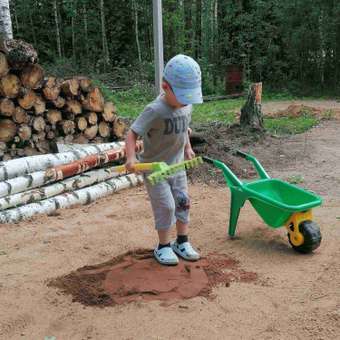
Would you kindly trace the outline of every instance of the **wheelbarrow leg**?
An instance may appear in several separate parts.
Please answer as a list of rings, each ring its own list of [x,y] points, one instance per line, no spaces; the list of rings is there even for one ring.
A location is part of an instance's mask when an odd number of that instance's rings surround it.
[[[245,202],[245,198],[243,196],[236,188],[236,190],[231,189],[231,197],[230,214],[229,225],[229,229],[228,233],[230,237],[234,237],[235,235],[237,223],[240,211],[240,210],[243,206]]]

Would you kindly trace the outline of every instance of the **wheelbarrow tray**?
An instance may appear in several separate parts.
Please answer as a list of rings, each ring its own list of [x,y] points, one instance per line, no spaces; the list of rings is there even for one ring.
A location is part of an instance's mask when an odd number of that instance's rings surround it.
[[[273,228],[281,227],[290,217],[293,213],[306,211],[314,207],[321,205],[322,201],[320,197],[312,193],[301,188],[278,179],[273,179],[264,179],[244,184],[242,189],[248,198],[254,208],[266,223]]]

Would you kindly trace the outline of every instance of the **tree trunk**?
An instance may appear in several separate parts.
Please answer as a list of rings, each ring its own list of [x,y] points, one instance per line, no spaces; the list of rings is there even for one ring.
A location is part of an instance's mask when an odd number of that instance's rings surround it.
[[[8,74],[9,70],[9,68],[8,64],[7,59],[4,53],[0,52],[0,76],[1,78]]]
[[[71,135],[75,133],[75,124],[73,120],[66,120],[62,121],[62,128],[65,135]]]
[[[21,107],[26,110],[27,110],[31,109],[34,105],[36,101],[37,97],[34,91],[32,90],[27,90],[29,91],[24,91],[26,92],[23,97],[19,98],[18,97],[18,102]]]
[[[20,126],[18,130],[18,135],[22,141],[29,141],[31,139],[32,133],[31,127],[25,124],[24,124]]]
[[[76,100],[70,100],[66,101],[66,111],[75,114],[73,115],[78,115],[82,113],[82,107],[80,103]]]
[[[87,128],[88,124],[88,123],[85,117],[78,117],[76,120],[77,124],[77,128],[81,131],[83,131]]]
[[[0,42],[7,39],[13,39],[12,25],[10,12],[9,1],[10,0],[0,0]]]
[[[15,123],[12,120],[8,119],[1,119],[0,122],[0,142],[8,142],[12,141],[17,131],[17,127]]]
[[[62,97],[58,96],[60,97],[56,97],[58,98],[52,101],[52,102],[56,108],[60,109],[63,108],[66,102],[66,100]]]
[[[87,156],[115,148],[119,148],[125,145],[122,141],[117,143],[106,143],[102,145],[58,145],[58,150],[62,153],[55,154],[51,154],[28,157],[26,157],[23,163],[23,159],[16,159],[0,163],[0,181],[6,180],[10,178],[16,177],[31,173],[35,171],[44,170],[49,167],[68,163]],[[1,121],[0,124],[0,137],[4,130],[1,127]],[[11,120],[10,122],[15,125]],[[15,132],[13,136],[14,138]]]
[[[18,106],[18,107],[15,108],[15,112],[14,112],[12,117],[13,121],[19,124],[28,124],[30,121],[30,117],[25,110]]]
[[[115,120],[116,116],[116,110],[117,112],[115,105],[111,102],[106,102],[104,106],[104,111],[102,115],[104,120],[107,122],[112,122]]]
[[[61,85],[59,81],[54,77],[49,77],[45,83],[43,89],[43,93],[46,99],[50,100],[51,101],[56,101],[59,96],[61,89]]]
[[[79,86],[79,82],[77,79],[73,78],[63,82],[61,85],[61,89],[64,94],[69,97],[73,97],[78,95]]]
[[[55,19],[56,30],[57,48],[59,58],[63,57],[62,56],[61,43],[61,38],[59,26],[59,19],[57,5],[57,0],[53,0],[54,20]]]
[[[117,116],[113,123],[113,131],[114,135],[118,138],[122,138],[124,135],[126,129],[126,125],[122,119],[118,117]]]
[[[98,130],[100,136],[104,138],[110,137],[111,133],[111,129],[108,122],[103,121],[99,123]]]
[[[125,155],[125,148],[112,150],[97,154],[85,157],[67,164],[65,164],[39,171],[33,172],[23,176],[18,176],[5,181],[0,182],[0,197],[11,195],[21,192],[40,187],[44,185],[82,173],[94,167],[106,164],[115,160],[122,159]],[[136,151],[140,150],[140,145],[137,145]],[[41,159],[41,157],[35,157],[35,159]],[[55,162],[56,158],[54,158]]]
[[[92,84],[91,80],[85,77],[78,77],[79,84],[82,91],[86,93],[90,92],[91,89],[92,91]]]
[[[94,125],[97,124],[98,120],[98,117],[96,112],[88,112],[86,115],[86,117],[90,125]]]
[[[34,22],[32,16],[32,12],[31,14],[32,9],[30,6],[28,9],[27,7],[28,17],[29,15],[30,26],[32,34],[33,42],[35,47],[37,47],[37,39],[35,31],[35,27]]]
[[[101,20],[102,38],[102,43],[104,62],[104,70],[106,73],[106,67],[108,66],[109,62],[109,55],[107,39],[106,32],[105,19],[104,4],[104,0],[100,0],[100,8]]]
[[[44,113],[46,109],[46,104],[44,100],[43,100],[41,96],[37,95],[36,98],[34,105],[33,105],[35,112],[36,115],[40,115]]]
[[[112,149],[119,149],[125,146],[125,142],[111,142],[113,143],[94,144],[84,145],[83,143],[79,144],[57,144],[57,146],[58,152],[65,153],[63,152],[80,151],[87,152],[88,150],[92,150],[94,146],[97,150],[97,153],[103,152]],[[142,150],[142,143],[139,141],[137,142],[138,146],[138,150]]]
[[[43,200],[60,194],[68,191],[72,192],[76,189],[79,189],[96,184],[112,178],[120,175],[115,171],[115,167],[109,167],[111,168],[98,169],[81,174],[53,184],[36,189],[29,190],[25,192],[17,193],[6,197],[0,198],[0,210],[5,210],[13,207],[17,207],[23,205]]]
[[[40,116],[33,118],[33,127],[35,131],[39,132],[43,132],[45,130],[46,124],[44,118]]]
[[[59,110],[50,109],[47,113],[47,119],[49,123],[53,126],[54,126],[59,122],[62,120],[62,115],[60,111]]]
[[[16,98],[19,94],[21,87],[21,83],[19,79],[16,75],[12,74],[9,74],[2,78],[0,84],[1,88],[1,92],[5,97],[12,98]]]
[[[89,51],[88,34],[88,26],[87,13],[86,4],[83,5],[84,24],[84,36],[85,46],[85,50],[87,61],[88,64],[89,55]]]
[[[135,21],[135,35],[137,50],[139,64],[141,65],[142,61],[141,51],[139,37],[138,19],[138,6],[136,0],[132,0],[132,5],[134,13]]]
[[[261,103],[262,95],[262,83],[256,83],[251,85],[249,89],[247,101],[241,110],[240,122],[241,126],[247,127],[246,126],[257,129],[262,130],[264,129],[262,107]]]
[[[29,204],[19,208],[14,208],[0,214],[0,223],[16,223],[23,219],[29,218],[37,214],[50,214],[55,211],[62,208],[66,208],[81,204],[87,204],[95,200],[112,194],[113,193],[123,189],[128,188],[141,184],[143,181],[142,177],[134,174],[111,179],[110,179],[102,183],[92,186],[74,191],[74,192],[62,194],[49,199],[43,200],[38,203]]]
[[[75,21],[77,13],[76,8],[73,0],[72,3],[72,15],[71,20],[72,38],[72,54],[73,60],[75,63],[76,59],[76,47],[75,30]]]
[[[97,125],[93,125],[89,127],[84,130],[84,135],[87,139],[91,140],[95,138],[97,134],[98,130],[98,125],[96,124]]]
[[[98,88],[94,88],[94,89],[90,91],[86,97],[86,98],[82,103],[83,108],[89,111],[100,112],[104,111],[104,99],[99,89]]]
[[[15,110],[15,106],[12,100],[7,98],[5,98],[0,101],[0,111],[2,115],[10,117],[14,114]]]
[[[23,86],[29,89],[37,89],[40,87],[44,77],[44,71],[40,65],[36,64],[31,64],[27,66],[26,66],[22,72],[20,77],[21,83],[22,81]]]

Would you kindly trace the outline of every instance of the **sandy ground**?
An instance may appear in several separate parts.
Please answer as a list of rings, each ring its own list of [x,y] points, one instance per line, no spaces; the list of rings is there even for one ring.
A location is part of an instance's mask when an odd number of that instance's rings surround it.
[[[143,187],[116,194],[87,206],[62,211],[56,216],[41,216],[24,223],[0,226],[0,339],[43,339],[46,335],[61,339],[252,339],[340,339],[340,188],[340,121],[328,121],[306,133],[273,143],[257,145],[251,149],[273,177],[287,178],[303,174],[303,185],[322,195],[324,199],[324,205],[314,211],[314,218],[321,228],[323,239],[321,246],[313,255],[298,255],[290,248],[283,227],[276,230],[266,227],[248,203],[242,208],[236,240],[229,240],[226,235],[230,195],[226,186],[214,187],[196,183],[191,184],[192,207],[191,240],[203,255],[213,252],[225,254],[240,261],[241,268],[258,273],[259,280],[255,283],[233,283],[228,287],[223,286],[214,289],[215,298],[211,300],[199,297],[165,306],[158,302],[139,302],[121,306],[101,308],[84,306],[45,284],[52,278],[66,274],[82,266],[101,263],[134,248],[152,248],[156,242],[150,207]]]

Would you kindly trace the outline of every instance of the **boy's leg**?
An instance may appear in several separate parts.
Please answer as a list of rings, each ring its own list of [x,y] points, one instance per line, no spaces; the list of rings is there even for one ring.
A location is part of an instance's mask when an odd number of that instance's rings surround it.
[[[184,223],[177,219],[176,223],[177,235],[188,235],[189,225],[189,223]]]
[[[175,215],[177,219],[176,223],[177,233],[177,237],[176,241],[172,243],[172,247],[175,252],[182,257],[187,260],[195,261],[199,259],[200,255],[193,249],[188,239],[189,220],[190,200],[188,193],[188,190],[186,173],[183,171],[171,179],[170,183],[172,192],[174,199],[176,208]]]
[[[159,238],[159,244],[162,245],[166,245],[170,243],[171,237],[171,229],[169,228],[165,229],[159,229],[157,230]]]
[[[178,258],[171,248],[170,243],[171,228],[176,221],[175,212],[175,204],[169,183],[165,181],[152,186],[145,178],[145,184],[150,200],[153,212],[156,230],[157,230],[159,238],[159,245],[154,251],[155,258],[162,264],[169,265],[174,265],[178,264]]]

